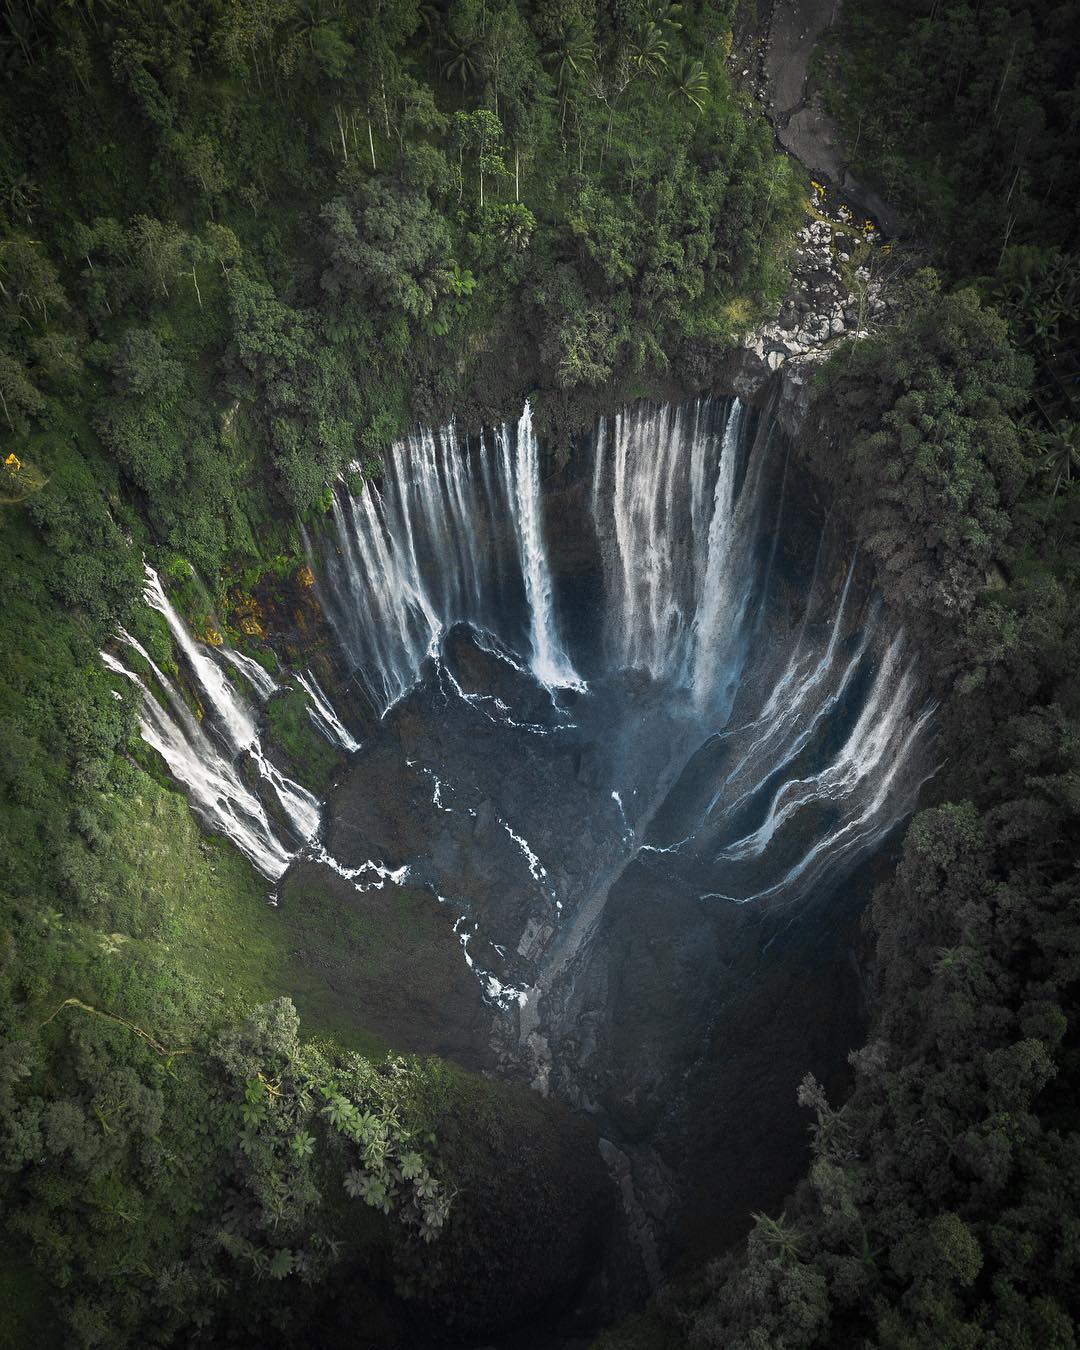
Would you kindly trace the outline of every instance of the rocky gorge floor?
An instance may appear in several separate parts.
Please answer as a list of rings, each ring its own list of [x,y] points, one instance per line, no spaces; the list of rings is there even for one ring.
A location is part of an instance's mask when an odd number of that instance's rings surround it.
[[[888,234],[899,234],[904,224],[901,212],[856,178],[850,167],[851,151],[836,123],[827,110],[822,89],[814,73],[814,55],[821,37],[840,19],[843,0],[744,0],[737,14],[734,49],[731,60],[734,76],[757,101],[773,126],[779,145],[803,166],[808,174],[825,182],[857,211],[873,216]]]
[[[903,265],[894,252],[894,235],[903,231],[902,214],[855,178],[849,167],[850,151],[825,106],[823,94],[813,75],[813,55],[820,38],[840,17],[842,0],[746,0],[737,13],[734,48],[730,61],[733,77],[758,103],[774,129],[778,146],[793,157],[812,182],[807,223],[797,232],[791,257],[792,277],[778,311],[747,336],[719,373],[719,383],[761,403],[778,387],[772,377],[783,368],[779,404],[786,431],[794,436],[806,409],[808,381],[814,370],[842,340],[863,338],[887,317],[893,280]]]

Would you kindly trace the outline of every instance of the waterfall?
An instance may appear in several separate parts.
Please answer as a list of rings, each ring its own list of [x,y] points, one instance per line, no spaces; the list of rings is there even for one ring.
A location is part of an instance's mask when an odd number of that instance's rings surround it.
[[[237,751],[247,748],[257,740],[254,715],[206,649],[191,636],[179,615],[168,599],[158,575],[149,564],[144,564],[144,597],[147,603],[165,618],[174,641],[187,662],[207,701],[219,719],[230,746]]]
[[[739,492],[739,472],[749,452],[748,433],[752,420],[740,402],[706,400],[687,409],[644,405],[616,415],[611,426],[602,422],[596,437],[591,509],[604,560],[607,606],[605,635],[609,663],[616,667],[645,670],[653,679],[691,690],[702,706],[726,694],[737,671],[726,665],[737,656],[737,640],[755,578],[747,553],[759,506],[754,489]]]
[[[838,595],[822,569],[823,531],[808,583],[794,582],[804,608],[792,631],[769,591],[780,539],[804,505],[784,509],[789,464],[776,454],[774,426],[735,401],[706,399],[682,409],[640,404],[601,422],[595,435],[590,504],[604,569],[606,660],[613,669],[641,670],[668,691],[667,710],[679,711],[701,728],[688,736],[683,810],[644,846],[649,852],[693,860],[693,874],[714,886],[701,894],[740,902],[782,894],[790,902],[825,874],[862,856],[911,810],[926,774],[908,766],[929,725],[932,710],[918,702],[918,683],[901,635],[880,632],[877,603],[852,597],[856,563],[851,559]]]
[[[246,678],[260,700],[264,702],[280,689],[280,685],[271,676],[257,661],[237,651],[226,643],[217,649],[221,657],[229,663]]]
[[[772,797],[764,820],[755,830],[725,847],[720,856],[735,859],[761,856],[780,827],[802,807],[819,802],[839,803],[852,799],[860,785],[872,779],[887,758],[887,772],[894,769],[898,758],[895,753],[898,728],[911,703],[913,680],[909,671],[897,678],[901,640],[894,639],[881,664],[863,708],[836,756],[819,771],[809,777],[784,780]]]
[[[539,447],[528,402],[515,428],[505,425],[462,445],[451,428],[420,432],[390,447],[379,486],[369,481],[355,497],[339,482],[332,501],[333,532],[320,596],[352,667],[380,713],[413,688],[425,659],[436,652],[442,633],[460,621],[499,637],[548,688],[584,687],[562,633],[544,528]],[[738,491],[752,419],[738,400],[704,401],[692,410],[646,407],[616,415],[609,443],[602,423],[595,453],[592,511],[606,566],[606,639],[610,666],[645,670],[656,679],[694,690],[703,705],[732,682],[717,676],[733,653],[754,578],[743,557],[758,517],[755,491]]]
[[[352,492],[344,477],[333,486],[330,528],[320,540],[305,539],[320,597],[354,687],[380,719],[415,689],[409,736],[433,747],[428,762],[411,756],[401,768],[429,779],[438,831],[470,831],[429,856],[426,836],[400,851],[393,865],[359,857],[339,863],[320,842],[321,802],[277,767],[264,748],[257,707],[292,682],[303,691],[311,724],[334,746],[352,754],[362,747],[310,669],[274,675],[226,643],[211,648],[192,637],[151,566],[146,568],[145,601],[164,618],[186,677],[206,711],[200,723],[177,686],[128,632],[118,638],[146,664],[132,669],[112,652],[102,659],[140,694],[140,727],[209,827],[231,838],[261,872],[276,880],[300,853],[364,890],[409,879],[458,909],[458,938],[489,999],[504,1007],[529,988],[530,971],[514,960],[547,960],[545,978],[554,979],[594,930],[610,890],[630,867],[662,868],[667,883],[706,901],[791,905],[867,854],[912,810],[926,773],[922,753],[933,710],[921,702],[912,655],[860,578],[849,546],[792,484],[800,471],[770,421],[736,399],[707,398],[679,407],[639,403],[597,423],[586,483],[569,483],[566,498],[586,538],[574,558],[587,577],[577,590],[558,576],[546,531],[541,452],[528,403],[518,420],[464,439],[451,428],[418,431],[387,449],[381,477]],[[441,860],[467,856],[474,846],[493,854],[539,906],[531,932],[484,937],[463,900],[447,901],[461,875]],[[575,806],[566,820],[554,776],[569,767]],[[476,966],[474,938],[491,949],[493,970]],[[374,721],[365,729],[365,746],[386,747]],[[423,723],[436,709],[440,734],[427,743]],[[458,782],[459,766],[466,782],[484,780],[471,802]],[[482,817],[504,838],[479,843]]]
[[[297,673],[296,678],[298,683],[307,695],[309,700],[308,713],[313,725],[333,744],[351,754],[360,748],[360,743],[353,737],[331,705],[330,701],[313,674],[309,671],[305,673]]]
[[[100,653],[106,668],[134,684],[140,693],[139,721],[142,738],[161,756],[174,778],[184,786],[192,807],[209,829],[228,837],[264,876],[275,881],[286,871],[292,854],[278,838],[258,797],[246,786],[230,759],[222,755],[189,711],[172,682],[149,657],[142,645],[121,629],[120,637],[149,664],[155,679],[168,698],[169,708],[161,705],[143,680],[107,651]]]
[[[462,444],[451,426],[436,433],[424,430],[389,447],[380,483],[367,480],[356,496],[339,480],[332,502],[333,534],[319,595],[350,664],[376,711],[382,714],[413,687],[426,658],[434,654],[443,633],[460,621],[493,635],[521,655],[539,681],[550,687],[581,684],[560,637],[543,529],[538,445],[527,404],[516,428],[505,425]]]
[[[427,430],[392,446],[385,457],[385,473],[379,486],[369,480],[355,497],[340,482],[332,500],[335,549],[327,558],[327,585],[320,588],[323,605],[352,668],[377,711],[383,712],[410,690],[425,658],[434,648],[443,629],[458,619],[480,624],[486,619],[487,580],[494,580],[480,540],[480,521],[488,518],[484,500],[486,446],[482,443],[471,452],[461,452],[449,429],[437,438]]]
[[[553,584],[543,535],[538,441],[533,430],[531,406],[526,401],[517,429],[513,462],[509,461],[508,438],[504,431],[500,437],[507,480],[513,482],[515,509],[513,515],[519,546],[530,627],[531,667],[539,680],[550,687],[582,686],[559,639],[553,604]]]
[[[684,853],[700,850],[725,866],[786,858],[786,842],[814,814],[830,813],[837,859],[869,835],[853,826],[866,808],[877,823],[898,819],[914,800],[903,762],[927,725],[915,706],[916,682],[900,636],[875,633],[873,609],[853,600],[854,559],[837,595],[822,568],[823,534],[795,631],[767,638],[776,621],[769,582],[786,529],[787,457],[777,454],[775,425],[735,399],[705,399],[681,407],[636,404],[597,424],[587,498],[602,571],[603,610],[592,620],[604,629],[600,682],[624,672],[642,672],[663,692],[665,712],[681,719],[688,755],[712,736],[723,740],[724,758],[709,783],[696,822],[686,820],[676,842]],[[485,692],[465,690],[439,660],[441,637],[456,622],[471,624],[479,648],[515,656],[544,686],[586,689],[565,638],[544,530],[539,447],[527,402],[518,422],[462,443],[451,428],[417,433],[389,449],[382,481],[353,496],[339,483],[333,502],[334,529],[325,560],[323,600],[354,671],[381,714],[413,687],[432,656],[447,688],[491,721],[521,727],[502,701]],[[648,847],[666,852],[676,845],[656,839]],[[622,783],[610,786],[623,811]]]
[[[723,437],[705,553],[704,577],[697,595],[697,606],[692,628],[694,648],[692,684],[699,703],[704,703],[715,690],[728,686],[725,663],[748,599],[746,583],[739,576],[746,571],[745,560],[739,556],[738,528],[740,521],[736,511],[736,460],[743,409],[737,402],[729,412]]]
[[[146,563],[144,595],[148,604],[164,616],[174,640],[187,662],[234,756],[250,755],[263,779],[269,783],[300,839],[310,841],[318,831],[321,817],[321,805],[317,797],[277,769],[264,753],[252,711],[203,646],[193,639],[179,615],[169,601],[158,576],[150,565]]]
[[[160,754],[174,777],[185,787],[194,808],[211,828],[229,837],[262,874],[274,880],[284,873],[294,852],[281,840],[264,806],[239,773],[237,765],[247,760],[278,801],[292,833],[302,845],[312,842],[320,830],[322,807],[318,798],[280,770],[264,752],[254,712],[227,677],[218,658],[194,639],[168,598],[157,572],[145,563],[144,597],[148,606],[163,616],[175,645],[200,692],[207,713],[201,724],[192,714],[174,681],[155,663],[144,646],[123,628],[117,638],[147,664],[169,707],[162,705],[145,682],[112,654],[101,653],[107,668],[135,684],[140,693],[140,729],[145,740]],[[219,654],[247,678],[261,698],[276,692],[280,686],[255,662],[225,645]]]

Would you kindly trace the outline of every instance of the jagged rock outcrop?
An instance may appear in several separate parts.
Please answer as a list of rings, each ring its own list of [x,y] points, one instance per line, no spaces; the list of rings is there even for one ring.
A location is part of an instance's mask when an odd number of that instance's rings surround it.
[[[787,435],[797,434],[809,406],[809,385],[815,370],[843,340],[865,338],[889,309],[886,283],[875,276],[876,246],[866,242],[876,234],[872,227],[856,227],[847,208],[841,208],[841,218],[834,222],[816,218],[798,231],[791,282],[776,315],[754,330],[731,355],[718,375],[718,385],[756,404],[777,397],[779,421]]]

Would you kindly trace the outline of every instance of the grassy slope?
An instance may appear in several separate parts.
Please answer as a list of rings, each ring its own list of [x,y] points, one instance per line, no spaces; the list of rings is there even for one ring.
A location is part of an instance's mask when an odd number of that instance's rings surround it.
[[[279,908],[269,905],[267,884],[226,841],[202,835],[183,797],[140,774],[134,796],[110,798],[114,818],[102,878],[110,900],[98,923],[52,911],[40,924],[40,972],[32,1007],[45,1018],[64,998],[73,996],[128,1017],[160,1035],[184,1036],[199,1026],[241,1016],[251,1005],[287,994],[294,998],[307,1035],[331,1035],[347,1047],[374,1054],[410,1046],[365,1028],[365,1006],[382,990],[456,979],[460,958],[447,920],[421,891],[372,892],[348,902],[310,877],[291,887]]]

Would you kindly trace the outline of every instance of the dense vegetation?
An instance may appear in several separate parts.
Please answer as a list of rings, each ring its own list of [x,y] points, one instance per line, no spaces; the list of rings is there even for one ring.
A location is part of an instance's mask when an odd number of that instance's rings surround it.
[[[1007,0],[988,6],[961,0],[940,7],[915,0],[854,0],[844,6],[841,24],[826,39],[827,96],[844,123],[856,170],[871,177],[901,213],[910,216],[941,247],[951,267],[962,275],[993,271],[1011,246],[1068,248],[1075,238],[1078,219],[1076,177],[1080,151],[1080,90],[1077,85],[1075,38],[1080,12],[1072,0]]]
[[[944,760],[933,792],[939,803],[914,817],[895,876],[876,891],[868,913],[873,1019],[869,1041],[851,1057],[855,1086],[845,1102],[831,1102],[811,1077],[800,1088],[800,1102],[813,1113],[811,1165],[806,1179],[781,1216],[757,1216],[745,1252],[717,1262],[699,1289],[671,1293],[670,1314],[693,1346],[738,1347],[1075,1347],[1075,1301],[1080,1282],[1080,1131],[1077,1120],[1080,917],[1076,843],[1080,824],[1080,633],[1075,605],[1080,569],[1076,490],[1040,459],[1043,435],[1020,420],[1030,386],[1031,363],[1014,351],[1005,322],[967,289],[944,295],[925,285],[904,322],[833,364],[819,398],[818,462],[837,482],[876,562],[887,595],[933,654]]]
[[[601,1185],[586,1132],[542,1104],[431,1061],[386,1054],[358,1014],[319,994],[303,1042],[286,992],[311,985],[244,861],[199,831],[136,737],[132,708],[115,698],[96,653],[122,619],[170,660],[162,632],[136,613],[143,550],[158,558],[192,619],[300,561],[293,524],[322,505],[328,478],[420,416],[493,417],[529,391],[552,429],[672,371],[694,384],[783,280],[783,244],[798,208],[795,174],[726,79],[732,6],[640,0],[203,2],[70,5],[9,0],[0,19],[0,442],[19,462],[0,471],[0,644],[0,1164],[4,1171],[0,1344],[267,1344],[348,1342],[360,1318],[374,1343],[409,1345],[432,1324],[465,1339],[567,1297],[583,1264]],[[898,870],[869,908],[874,1023],[842,1105],[807,1081],[814,1160],[785,1214],[758,1217],[748,1242],[613,1343],[718,1346],[1073,1347],[1080,1275],[1077,996],[1080,956],[1076,846],[1080,812],[1080,501],[1076,393],[1077,88],[1068,50],[1076,6],[916,7],[852,0],[826,61],[857,168],[911,216],[940,273],[913,276],[896,325],[836,358],[818,394],[815,457],[877,565],[884,592],[933,655],[943,757],[934,804],[911,824]],[[284,702],[274,730],[288,754],[305,754]],[[190,562],[212,585],[209,597],[190,587]]]
[[[1019,0],[987,6],[962,0],[942,6],[904,0],[850,0],[836,29],[826,35],[819,63],[829,104],[842,122],[858,176],[873,184],[936,252],[951,278],[976,279],[1012,327],[1014,338],[1037,363],[1033,399],[1043,420],[1067,414],[1076,421],[1080,359],[1080,269],[1075,248],[1080,222],[1080,84],[1074,47],[1080,12],[1075,3]],[[1058,455],[1067,474],[1069,456],[1059,445]]]
[[[810,1170],[782,1215],[757,1215],[745,1250],[720,1258],[696,1285],[670,1289],[653,1321],[612,1338],[611,1345],[679,1344],[735,1350],[854,1346],[1071,1350],[1080,1339],[1075,1313],[1080,1282],[1080,1131],[1075,1103],[1080,1076],[1080,892],[1077,841],[1080,837],[1080,503],[1076,363],[1077,82],[1074,5],[910,5],[851,0],[821,63],[858,170],[916,223],[915,247],[929,248],[940,271],[909,274],[892,327],[834,357],[818,384],[811,452],[871,555],[886,597],[932,656],[927,673],[940,699],[940,768],[928,806],[909,826],[895,876],[876,891],[866,917],[873,1018],[867,1043],[850,1057],[854,1082],[846,1101],[832,1103],[810,1077],[798,1097],[812,1115]]]
[[[167,633],[138,602],[144,552],[154,558],[197,633],[221,624],[240,643],[254,586],[286,585],[302,561],[296,521],[325,505],[328,479],[355,459],[374,472],[377,449],[416,417],[497,415],[530,392],[551,423],[619,386],[628,391],[692,358],[703,369],[779,285],[798,183],[762,121],[727,85],[731,5],[472,0],[425,6],[416,0],[181,0],[76,5],[9,0],[0,14],[0,455],[1,648],[0,697],[0,1165],[4,1170],[1,1342],[79,1345],[290,1343],[301,1324],[314,1343],[335,1344],[362,1319],[373,1343],[413,1345],[428,1325],[465,1338],[564,1301],[581,1271],[603,1179],[589,1135],[558,1110],[430,1061],[388,1056],[355,991],[401,978],[400,925],[412,922],[408,968],[423,981],[437,944],[419,897],[403,897],[396,923],[367,923],[311,895],[303,935],[266,903],[259,879],[219,841],[204,839],[137,733],[132,703],[117,699],[96,653],[122,621],[176,674]],[[335,771],[293,702],[272,705],[268,735],[318,783]],[[352,990],[341,990],[341,943],[356,967]],[[317,1041],[299,1041],[292,993]]]
[[[664,370],[687,340],[722,348],[779,276],[777,246],[795,203],[795,180],[786,161],[773,155],[767,127],[729,94],[724,63],[729,17],[723,6],[540,4],[526,8],[457,0],[443,11],[408,0],[365,6],[282,3],[144,5],[74,13],[64,6],[12,8],[4,105],[4,417],[13,435],[44,414],[50,390],[81,404],[103,450],[141,497],[154,532],[205,569],[251,544],[246,489],[255,469],[301,510],[320,499],[328,474],[381,445],[411,417],[463,405],[484,356],[499,351],[496,399],[531,387],[564,392]]]

